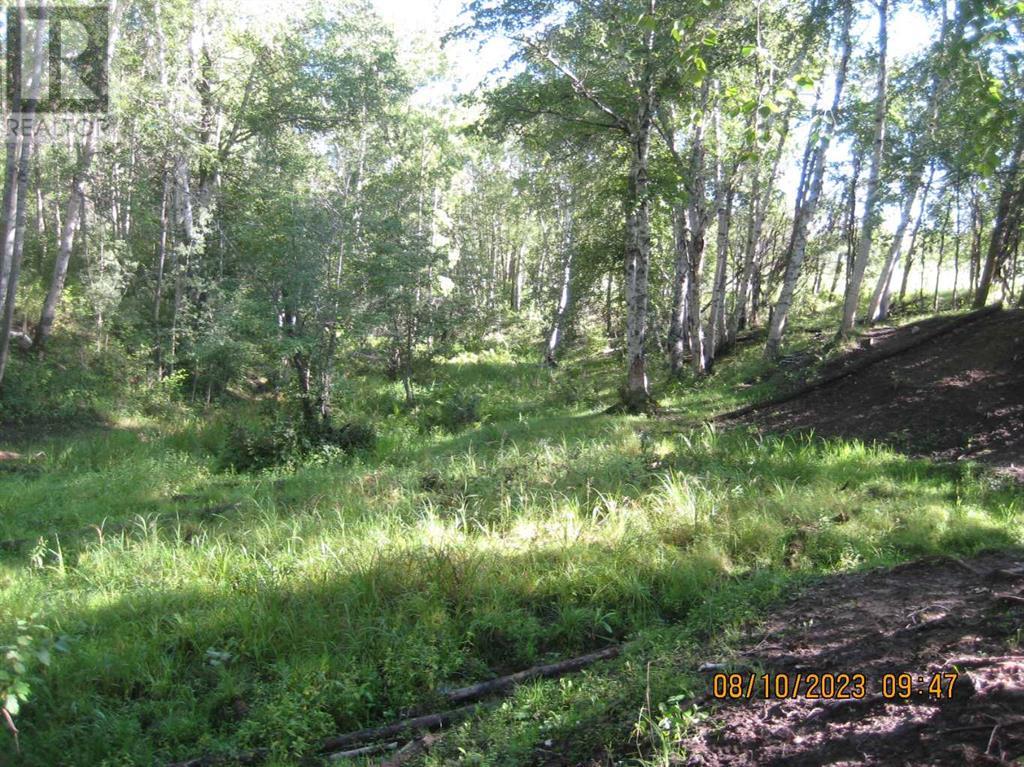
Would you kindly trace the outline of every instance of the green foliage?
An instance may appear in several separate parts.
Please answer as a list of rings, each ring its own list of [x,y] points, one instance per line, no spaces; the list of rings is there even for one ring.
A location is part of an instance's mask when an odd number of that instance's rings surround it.
[[[451,433],[455,433],[479,422],[481,418],[480,407],[482,400],[479,394],[457,390],[449,393],[441,399],[432,402],[421,409],[420,420],[421,428],[427,431],[437,428]]]
[[[343,423],[339,426],[318,423],[310,426],[304,419],[287,415],[238,426],[231,432],[222,448],[220,459],[224,467],[243,472],[254,472],[277,467],[293,467],[307,461],[330,461],[343,454],[372,448],[376,439],[375,431],[367,424],[356,422]]]
[[[10,644],[0,644],[0,708],[10,717],[18,717],[22,704],[30,700],[33,685],[40,681],[39,673],[51,666],[52,652],[68,652],[68,641],[65,637],[54,638],[47,627],[36,623],[31,619],[16,619],[12,624],[0,625],[0,638],[7,639]]]
[[[321,736],[395,719],[434,691],[631,638],[634,648],[622,661],[567,680],[526,685],[491,713],[455,729],[431,759],[434,765],[463,758],[494,765],[520,764],[545,740],[582,761],[612,744],[630,743],[639,719],[646,743],[690,725],[689,714],[673,708],[673,698],[693,687],[691,653],[704,653],[806,576],[902,560],[922,553],[970,551],[1022,541],[1019,493],[971,471],[934,466],[862,444],[770,438],[604,414],[558,389],[582,380],[602,403],[611,402],[618,371],[614,356],[568,359],[555,374],[501,346],[431,366],[432,387],[418,390],[425,402],[458,400],[460,413],[475,393],[479,425],[421,431],[422,412],[401,408],[401,384],[380,377],[352,378],[334,404],[339,413],[366,402],[379,442],[344,461],[321,460],[316,450],[275,465],[277,442],[266,448],[268,468],[256,473],[218,474],[225,439],[237,423],[292,446],[303,441],[295,421],[258,414],[259,405],[243,402],[219,414],[121,418],[110,431],[67,435],[25,445],[48,453],[37,476],[0,475],[0,537],[40,543],[3,552],[2,614],[75,637],[70,653],[53,655],[51,671],[36,674],[18,720],[27,765],[53,764],[73,746],[83,763],[160,762],[253,746],[270,748],[278,765],[297,764]],[[741,390],[737,384],[764,369],[757,349],[749,345],[700,385],[675,384],[657,394],[684,422],[767,393],[769,382]]]
[[[54,340],[46,358],[42,360],[30,355],[16,355],[10,362],[10,373],[0,389],[0,424],[31,426],[78,426],[101,421],[105,412],[131,410],[153,402],[150,386],[151,377],[146,368],[146,360],[131,354],[115,341],[99,349],[86,336],[70,334]]]

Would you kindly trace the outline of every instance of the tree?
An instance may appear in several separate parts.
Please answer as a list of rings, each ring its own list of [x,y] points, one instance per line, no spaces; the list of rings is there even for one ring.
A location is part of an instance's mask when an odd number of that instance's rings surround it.
[[[859,240],[847,286],[839,332],[840,337],[848,335],[853,329],[860,300],[861,289],[870,256],[874,235],[881,220],[880,197],[880,179],[886,135],[888,95],[888,0],[879,0],[877,7],[879,19],[876,90],[874,106],[873,132],[864,209]]]
[[[638,412],[648,408],[650,400],[646,355],[648,332],[652,191],[649,160],[661,99],[679,96],[682,75],[687,66],[707,70],[696,46],[681,44],[684,33],[689,40],[699,40],[715,20],[698,3],[639,0],[614,4],[576,2],[569,4],[564,18],[553,20],[554,5],[546,0],[502,0],[496,3],[475,0],[466,6],[473,20],[459,34],[504,33],[516,42],[527,70],[488,96],[492,119],[506,125],[526,125],[550,116],[579,133],[611,132],[625,151],[625,188],[622,202],[625,222],[624,289],[626,308],[626,380],[622,401],[628,410]]]
[[[785,270],[779,297],[773,308],[764,355],[771,360],[778,356],[806,252],[809,228],[820,198],[824,179],[826,155],[838,120],[851,53],[850,33],[853,17],[852,2],[845,2],[839,28],[840,48],[839,61],[836,67],[832,106],[828,113],[815,115],[805,152],[793,221],[793,227],[785,259]]]
[[[44,24],[48,10],[45,3],[40,3],[37,9],[39,15],[36,25],[29,25],[25,4],[19,1],[18,9],[19,29],[13,33],[20,38],[21,53],[27,56],[27,62],[30,66],[27,82],[21,80],[25,73],[24,63],[20,62],[22,72],[15,78],[15,88],[19,90],[23,87],[29,98],[19,97],[15,106],[21,110],[17,139],[13,141],[9,136],[7,142],[16,144],[16,150],[8,155],[9,161],[17,156],[17,172],[10,189],[5,188],[3,257],[0,261],[0,293],[3,297],[0,325],[0,384],[2,384],[8,363],[19,279],[24,249],[24,244],[28,183],[37,127],[34,118],[35,109],[41,95],[43,70],[45,29]],[[12,173],[9,167],[7,177]],[[26,51],[30,42],[31,50]]]

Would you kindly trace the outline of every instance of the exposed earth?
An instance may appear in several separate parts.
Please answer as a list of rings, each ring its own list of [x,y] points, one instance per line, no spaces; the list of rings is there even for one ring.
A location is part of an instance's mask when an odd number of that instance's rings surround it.
[[[1024,552],[996,552],[965,562],[949,558],[929,558],[894,568],[831,577],[806,590],[774,614],[733,660],[708,668],[709,699],[714,673],[739,673],[741,680],[783,674],[794,684],[799,673],[863,674],[868,683],[864,700],[768,699],[756,692],[753,699],[715,701],[711,719],[683,744],[684,764],[695,765],[1004,765],[1024,763],[1024,622]],[[1024,311],[992,313],[959,326],[961,319],[935,318],[899,328],[875,328],[862,340],[859,348],[826,364],[818,373],[823,380],[849,370],[857,371],[784,402],[757,408],[730,421],[774,433],[805,433],[882,443],[912,455],[948,461],[976,459],[1024,481]],[[911,674],[915,693],[909,701],[882,695],[885,674]],[[936,675],[958,673],[951,699],[931,699],[926,689]],[[905,346],[909,348],[861,368],[861,363]],[[950,322],[958,327],[929,339]]]
[[[972,459],[988,463],[1020,479],[1024,479],[1024,310],[997,311],[790,401],[753,411],[740,420],[766,432],[812,432],[823,437],[838,437],[883,443],[909,454],[944,460]],[[875,328],[862,343],[866,347],[830,362],[821,372],[824,376],[856,363],[860,355],[874,355],[891,345],[909,343],[916,334],[925,335],[950,319],[936,318],[898,328]]]
[[[901,566],[827,578],[782,607],[724,670],[744,674],[786,674],[793,683],[799,673],[863,674],[867,681],[863,700],[766,699],[762,696],[721,703],[708,723],[684,744],[687,765],[1008,765],[1024,757],[1024,558],[1024,551],[988,553],[968,561],[934,557]],[[911,674],[915,695],[908,701],[882,695],[884,674]],[[930,699],[926,689],[935,674],[955,674],[951,698]],[[953,677],[941,676],[944,696]]]

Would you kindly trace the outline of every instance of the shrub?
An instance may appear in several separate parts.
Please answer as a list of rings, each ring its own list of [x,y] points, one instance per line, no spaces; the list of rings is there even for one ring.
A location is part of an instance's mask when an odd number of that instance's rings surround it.
[[[454,433],[476,423],[481,420],[480,411],[481,398],[478,394],[457,391],[446,399],[435,403],[424,410],[421,419],[421,426],[424,431],[429,431],[434,428],[440,428],[448,432]]]
[[[275,419],[237,427],[230,433],[221,452],[222,467],[247,472],[254,472],[274,467],[295,465],[317,455],[329,459],[341,454],[374,447],[376,439],[375,431],[368,425],[356,422],[346,422],[339,426],[328,424],[311,426],[298,417],[280,417]]]

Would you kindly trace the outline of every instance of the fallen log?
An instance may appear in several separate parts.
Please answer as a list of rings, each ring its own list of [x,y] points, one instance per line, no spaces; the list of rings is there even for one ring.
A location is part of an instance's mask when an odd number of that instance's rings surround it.
[[[396,741],[388,743],[375,744],[354,749],[332,753],[327,755],[327,759],[332,762],[364,756],[369,756],[398,749],[399,743]]]
[[[435,730],[469,717],[483,704],[477,703],[447,711],[415,717],[377,728],[369,728],[329,738],[321,743],[318,750],[322,752],[332,752],[365,743],[390,739],[408,732],[418,730]]]
[[[555,663],[537,666],[516,673],[457,689],[443,692],[446,699],[453,703],[462,703],[484,697],[533,679],[555,677],[580,670],[599,661],[611,659],[620,654],[622,647],[612,646],[599,651],[572,659]]]
[[[506,691],[518,684],[533,679],[557,677],[580,670],[597,662],[614,658],[621,653],[621,646],[612,646],[596,652],[564,661],[533,667],[526,670],[473,685],[443,692],[444,699],[452,703],[462,703],[473,700],[479,701],[450,710],[408,718],[385,726],[363,729],[331,737],[321,741],[316,751],[331,758],[342,759],[346,753],[353,756],[374,753],[360,749],[364,745],[388,741],[411,732],[422,731],[432,732],[467,718],[489,704],[478,700],[486,696]],[[266,758],[267,750],[261,749],[227,756],[207,755],[168,765],[168,767],[210,767],[232,759],[245,764],[255,764]],[[428,748],[436,741],[420,737],[405,747],[413,747],[417,743]]]
[[[806,384],[772,398],[745,406],[718,416],[711,420],[718,422],[731,421],[754,412],[791,401],[862,371],[871,366],[906,352],[974,322],[1002,311],[1002,304],[997,304],[952,319],[947,322],[929,330],[911,334],[907,340],[892,344],[875,352],[867,352],[844,367],[816,379]]]
[[[443,734],[437,733],[429,733],[426,735],[416,739],[407,744],[390,758],[382,762],[380,767],[401,767],[409,761],[417,756],[433,747],[443,736]]]

